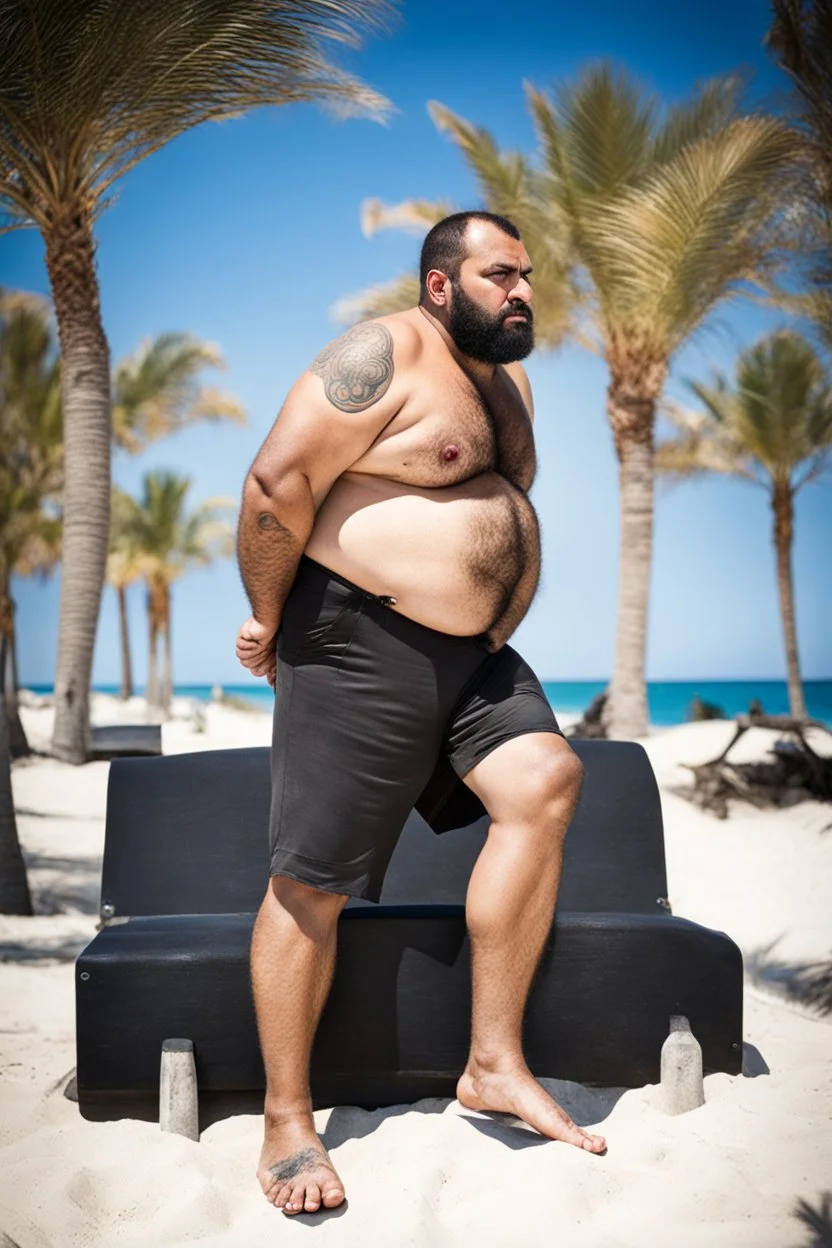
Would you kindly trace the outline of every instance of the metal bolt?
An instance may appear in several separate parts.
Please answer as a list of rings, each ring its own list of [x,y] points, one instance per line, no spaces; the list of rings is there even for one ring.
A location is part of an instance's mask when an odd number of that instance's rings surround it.
[[[80,979],[83,981],[88,981],[90,978],[90,973],[83,970],[80,974]]]
[[[740,1047],[738,1043],[736,1042],[732,1042],[731,1047],[735,1050],[739,1048]]]
[[[115,914],[115,906],[111,903],[107,902],[103,902],[100,909],[101,917],[106,920],[112,918]]]

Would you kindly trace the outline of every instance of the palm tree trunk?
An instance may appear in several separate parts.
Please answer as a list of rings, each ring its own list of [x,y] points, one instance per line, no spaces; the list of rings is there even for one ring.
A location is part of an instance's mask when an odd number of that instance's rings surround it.
[[[799,664],[796,629],[791,558],[793,535],[793,494],[789,482],[775,484],[772,496],[772,507],[774,515],[774,541],[776,553],[778,587],[786,653],[790,713],[793,718],[805,719],[807,715]]]
[[[164,592],[165,607],[164,612],[164,661],[162,691],[162,706],[165,711],[169,711],[172,698],[172,652],[171,629],[170,590],[166,585]]]
[[[126,589],[124,585],[118,584],[116,588],[119,609],[121,656],[121,683],[120,698],[125,701],[133,696],[133,683],[130,644],[126,603]]]
[[[43,231],[61,350],[61,387],[64,421],[63,560],[55,699],[56,710],[52,749],[55,756],[77,765],[89,756],[89,695],[93,654],[105,569],[109,534],[111,422],[109,351],[100,316],[99,292],[94,259],[95,246],[88,214],[80,207],[61,216]]]
[[[16,758],[28,756],[31,751],[19,714],[15,633],[15,607],[7,581],[0,588],[0,681],[5,702],[5,711],[11,757]]]
[[[645,669],[650,578],[652,561],[654,496],[653,438],[656,400],[665,373],[656,366],[648,393],[641,387],[612,382],[609,388],[607,408],[619,458],[620,524],[619,581],[614,665],[604,716],[607,735],[612,738],[644,737],[649,729]]]
[[[0,914],[32,915],[32,907],[25,866],[18,837],[12,793],[9,742],[5,700],[0,690]]]
[[[157,707],[159,702],[158,672],[157,663],[158,639],[158,630],[152,593],[148,590],[147,600],[149,633],[149,653],[147,691],[147,699],[149,707]]]

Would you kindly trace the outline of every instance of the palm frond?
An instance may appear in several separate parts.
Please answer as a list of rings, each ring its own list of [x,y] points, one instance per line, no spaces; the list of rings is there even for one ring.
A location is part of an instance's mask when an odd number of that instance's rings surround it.
[[[718,373],[711,385],[689,380],[688,387],[701,403],[700,413],[692,414],[670,409],[667,414],[680,431],[677,438],[661,446],[658,464],[662,472],[682,471],[686,464],[699,471],[731,472],[782,485],[788,484],[793,492],[823,473],[832,455],[832,384],[810,342],[790,330],[768,335],[740,353],[733,383]]]
[[[549,170],[560,183],[568,182],[571,194],[594,199],[607,198],[639,183],[650,165],[650,138],[657,117],[658,101],[624,70],[605,62],[588,66],[576,80],[562,82],[555,87],[553,101],[542,92],[529,91],[530,101],[542,140]]]
[[[651,142],[650,158],[653,165],[662,165],[672,160],[689,144],[717,134],[736,118],[743,85],[740,75],[732,75],[710,80],[697,86],[691,98],[672,105]]]
[[[468,122],[434,101],[428,107],[438,129],[449,134],[476,175],[486,208],[511,220],[519,230],[534,265],[534,297],[536,340],[540,347],[557,347],[573,329],[573,316],[580,301],[580,289],[575,277],[570,226],[555,204],[546,202],[544,181],[526,157],[514,152],[501,153],[489,132]]]
[[[463,153],[467,162],[477,176],[484,199],[491,211],[507,216],[523,231],[520,219],[524,208],[535,206],[534,186],[529,163],[522,154],[515,152],[500,152],[492,135],[484,128],[475,126],[435,100],[428,104],[429,113],[438,130],[449,134]]]
[[[704,413],[690,411],[668,401],[662,406],[662,414],[677,430],[675,437],[661,437],[657,440],[654,459],[655,470],[661,476],[671,479],[688,479],[713,473],[739,476],[758,483],[758,478],[747,452],[732,435],[730,406],[718,400],[715,409],[710,408]]]
[[[782,192],[781,174],[792,158],[792,144],[787,128],[773,118],[740,118],[716,134],[684,147],[674,159],[649,176],[642,187],[630,189],[618,199],[598,206],[585,218],[595,257],[594,272],[613,320],[639,322],[658,350],[669,355],[717,304],[769,271],[773,263],[772,244]]]
[[[61,527],[55,507],[63,485],[63,429],[58,364],[46,302],[5,290],[0,305],[0,566],[27,576],[33,569],[51,566],[55,549],[54,530]]]
[[[196,0],[186,5],[171,5],[165,0],[146,0],[130,9],[128,21],[121,0],[96,0],[95,4],[66,4],[56,0],[5,0],[0,10],[0,45],[4,50],[4,73],[0,91],[0,200],[11,213],[45,226],[53,209],[73,201],[87,214],[95,211],[115,180],[149,154],[201,122],[227,120],[258,106],[317,100],[339,112],[383,118],[391,109],[387,99],[329,61],[324,49],[335,43],[357,46],[363,35],[387,30],[396,8],[389,0],[239,0],[230,6],[222,0]]]
[[[189,514],[185,509],[186,494],[190,486],[189,479],[166,470],[144,474],[141,499],[135,499],[119,490],[113,490],[109,578],[115,584],[126,584],[142,576],[150,586],[166,586],[183,575],[190,567],[206,566],[218,558],[233,555],[237,501],[225,496],[208,499]]]
[[[61,558],[62,547],[63,525],[61,516],[41,511],[33,518],[22,541],[13,569],[19,576],[26,577],[33,575],[44,578],[48,577]]]
[[[115,444],[135,454],[157,439],[189,424],[204,420],[230,419],[239,424],[245,423],[245,412],[238,400],[218,390],[200,385],[197,376],[206,367],[225,369],[225,361],[218,346],[184,333],[167,333],[142,342],[136,352],[119,363],[113,375],[113,429]]]
[[[418,305],[420,294],[419,276],[415,273],[408,273],[341,299],[332,308],[330,312],[331,318],[338,323],[353,324],[413,308]]]
[[[361,230],[365,237],[370,238],[381,229],[396,229],[420,235],[424,234],[435,224],[454,211],[453,205],[448,201],[409,200],[396,205],[386,205],[380,199],[370,198],[362,202],[360,213]]]

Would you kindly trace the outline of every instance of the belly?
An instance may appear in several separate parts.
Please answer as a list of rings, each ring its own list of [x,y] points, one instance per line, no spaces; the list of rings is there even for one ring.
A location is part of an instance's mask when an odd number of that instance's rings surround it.
[[[364,474],[347,474],[336,482],[319,511],[306,554],[373,593],[390,595],[398,599],[395,609],[426,626],[457,635],[474,635],[490,629],[511,603],[524,570],[539,566],[539,546],[534,511],[526,497],[497,473],[486,473],[457,485],[434,489],[419,488]]]

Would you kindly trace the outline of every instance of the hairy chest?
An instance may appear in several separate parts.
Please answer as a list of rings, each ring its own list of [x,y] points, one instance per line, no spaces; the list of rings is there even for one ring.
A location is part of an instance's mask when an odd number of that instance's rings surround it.
[[[422,488],[438,488],[459,483],[486,472],[497,472],[520,489],[527,491],[535,474],[535,458],[531,422],[523,400],[511,380],[501,381],[484,394],[457,368],[426,376],[392,423],[353,470],[379,473]]]

